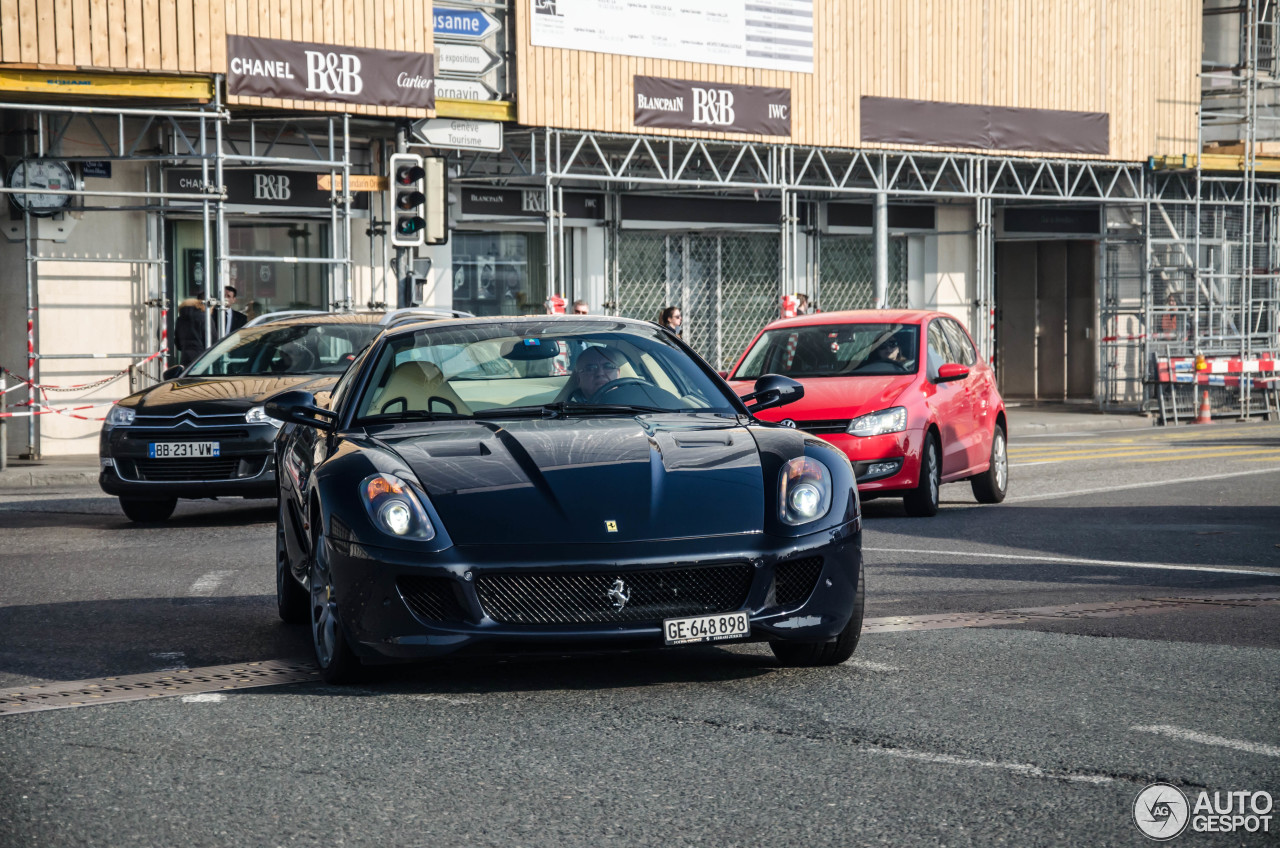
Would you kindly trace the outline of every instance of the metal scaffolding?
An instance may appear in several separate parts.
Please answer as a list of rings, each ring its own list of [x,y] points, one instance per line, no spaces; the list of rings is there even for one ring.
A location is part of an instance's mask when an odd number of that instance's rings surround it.
[[[6,369],[0,376],[0,423],[26,417],[26,458],[41,457],[37,416],[53,414],[100,421],[87,410],[106,404],[54,403],[48,395],[55,392],[85,392],[127,377],[130,392],[159,380],[170,363],[170,315],[164,218],[171,215],[199,216],[204,263],[213,256],[204,303],[206,309],[227,309],[223,287],[230,281],[229,262],[240,261],[314,264],[326,270],[329,307],[334,310],[353,310],[352,208],[351,185],[352,162],[350,117],[346,115],[312,118],[297,116],[235,119],[216,97],[212,103],[187,107],[134,108],[43,103],[0,103],[0,118],[21,129],[24,160],[47,160],[80,169],[87,162],[143,163],[142,189],[86,189],[80,174],[69,188],[51,188],[44,185],[0,186],[0,197],[69,196],[72,203],[51,217],[21,205],[28,357],[25,376]],[[227,169],[249,167],[311,168],[330,172],[330,256],[321,258],[238,256],[227,250]],[[72,266],[109,265],[136,269],[124,278],[140,282],[129,306],[142,316],[141,326],[133,331],[134,350],[107,354],[101,350],[46,352],[42,343],[39,304],[44,265]],[[69,232],[87,214],[143,213],[144,256],[102,251],[60,251],[46,234],[49,221],[64,221],[62,228]],[[129,366],[103,379],[66,387],[42,382],[40,362],[47,360],[103,360],[129,360]],[[179,166],[200,170],[200,191],[174,191],[165,185],[165,170]],[[63,149],[71,129],[79,131],[83,155],[67,155]],[[275,149],[286,136],[307,155],[283,155]],[[205,321],[206,345],[218,337],[213,321]],[[25,387],[25,401],[6,403],[18,387]],[[380,279],[385,290],[385,275],[372,273],[375,299]],[[380,263],[370,233],[371,263]],[[56,279],[66,281],[65,269]]]
[[[1147,286],[1145,363],[1151,384],[1161,362],[1171,357],[1192,355],[1250,357],[1280,348],[1280,258],[1277,254],[1277,225],[1280,221],[1280,163],[1275,142],[1280,139],[1280,76],[1280,46],[1276,41],[1278,17],[1276,0],[1248,0],[1242,3],[1205,0],[1206,43],[1211,46],[1203,61],[1198,146],[1202,154],[1184,161],[1154,160],[1146,241]],[[1209,386],[1214,409],[1237,409],[1243,416],[1255,411],[1249,380],[1238,386]],[[1174,386],[1179,404],[1191,409],[1194,384]],[[1154,389],[1145,400],[1149,408],[1156,405]]]

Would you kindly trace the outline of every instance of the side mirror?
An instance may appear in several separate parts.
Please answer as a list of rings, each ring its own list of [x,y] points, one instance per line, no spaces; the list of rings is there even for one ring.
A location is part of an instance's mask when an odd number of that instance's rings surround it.
[[[939,383],[949,382],[964,379],[969,375],[970,371],[968,367],[957,363],[946,363],[939,367],[938,375],[934,382]]]
[[[185,369],[183,365],[173,365],[162,371],[162,379],[167,380],[175,379],[181,376]]]
[[[760,377],[755,383],[753,392],[740,398],[747,406],[748,411],[754,414],[762,410],[792,403],[803,398],[804,394],[803,385],[793,379],[775,374],[767,374]]]
[[[729,373],[730,372],[723,370],[716,372],[722,379],[728,379]]]
[[[291,390],[274,396],[265,403],[265,411],[267,415],[278,420],[305,425],[323,430],[331,430],[336,422],[336,414],[330,410],[317,406],[314,395],[303,390]]]

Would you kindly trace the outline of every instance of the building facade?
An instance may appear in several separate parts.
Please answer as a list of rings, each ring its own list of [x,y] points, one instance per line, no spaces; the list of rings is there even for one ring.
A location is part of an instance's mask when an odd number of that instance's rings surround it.
[[[803,293],[823,311],[880,305],[936,308],[959,317],[992,360],[1009,397],[1143,407],[1151,356],[1170,348],[1274,348],[1273,187],[1255,156],[1221,172],[1208,172],[1200,121],[1202,44],[1258,52],[1268,15],[1207,15],[1201,0],[767,0],[673,0],[657,5],[559,1],[267,0],[60,3],[12,0],[0,12],[0,115],[6,201],[0,250],[0,361],[6,368],[10,453],[92,453],[101,405],[160,375],[176,306],[200,291],[216,317],[225,285],[235,286],[239,311],[384,308],[411,298],[481,314],[543,313],[550,298],[586,299],[594,312],[653,319],[666,304],[684,308],[687,340],[715,367],[728,367],[788,294]],[[447,157],[449,238],[444,245],[399,252],[388,243],[385,183],[390,155],[398,150]],[[1155,339],[1175,314],[1184,332]],[[401,285],[411,269],[422,284]]]

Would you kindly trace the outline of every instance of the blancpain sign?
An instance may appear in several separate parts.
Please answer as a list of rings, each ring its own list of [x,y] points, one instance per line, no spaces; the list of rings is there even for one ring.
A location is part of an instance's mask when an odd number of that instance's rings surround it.
[[[227,36],[228,62],[227,89],[230,95],[340,102],[358,105],[403,107],[425,109],[434,108],[435,90],[434,58],[432,54],[350,47],[239,36]]]

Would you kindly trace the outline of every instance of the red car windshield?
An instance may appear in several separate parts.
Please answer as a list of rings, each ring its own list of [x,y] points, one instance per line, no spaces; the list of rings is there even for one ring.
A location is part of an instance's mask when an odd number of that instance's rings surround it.
[[[732,379],[750,380],[771,373],[797,378],[914,374],[918,369],[919,325],[884,323],[863,324],[835,324],[772,329],[764,332],[747,353]]]

